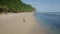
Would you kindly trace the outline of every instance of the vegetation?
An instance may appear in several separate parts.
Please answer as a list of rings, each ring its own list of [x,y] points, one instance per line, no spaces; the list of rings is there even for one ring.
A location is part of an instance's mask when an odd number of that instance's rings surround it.
[[[6,13],[9,12],[13,13],[26,12],[30,12],[35,11],[35,8],[30,5],[24,3],[20,0],[0,0],[0,13],[4,13],[2,12]]]

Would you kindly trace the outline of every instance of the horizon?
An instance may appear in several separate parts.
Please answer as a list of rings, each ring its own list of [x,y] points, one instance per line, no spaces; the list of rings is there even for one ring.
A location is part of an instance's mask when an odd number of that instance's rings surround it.
[[[23,2],[27,4],[31,4],[32,6],[36,8],[37,12],[60,12],[60,0],[22,0]]]

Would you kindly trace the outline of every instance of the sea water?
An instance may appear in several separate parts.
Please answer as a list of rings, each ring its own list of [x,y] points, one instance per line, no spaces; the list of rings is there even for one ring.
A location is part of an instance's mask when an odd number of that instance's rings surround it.
[[[37,21],[44,26],[47,32],[47,34],[60,34],[60,13],[58,12],[49,12],[47,13],[35,13],[34,16],[35,16]]]

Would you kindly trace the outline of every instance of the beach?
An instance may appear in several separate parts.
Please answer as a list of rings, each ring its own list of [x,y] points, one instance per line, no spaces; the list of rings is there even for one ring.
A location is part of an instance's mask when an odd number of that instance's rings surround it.
[[[6,14],[1,14],[0,17],[0,34],[43,34],[45,32],[42,32],[43,30],[41,27],[36,21],[33,15],[35,13],[10,13]]]

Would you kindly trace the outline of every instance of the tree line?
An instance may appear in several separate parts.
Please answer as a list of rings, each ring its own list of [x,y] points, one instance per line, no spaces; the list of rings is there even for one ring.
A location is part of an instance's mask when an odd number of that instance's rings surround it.
[[[23,3],[21,0],[0,0],[0,13],[4,13],[2,12],[7,13],[9,12],[14,13],[25,12],[29,12],[36,11],[36,9],[30,5],[28,4]]]

